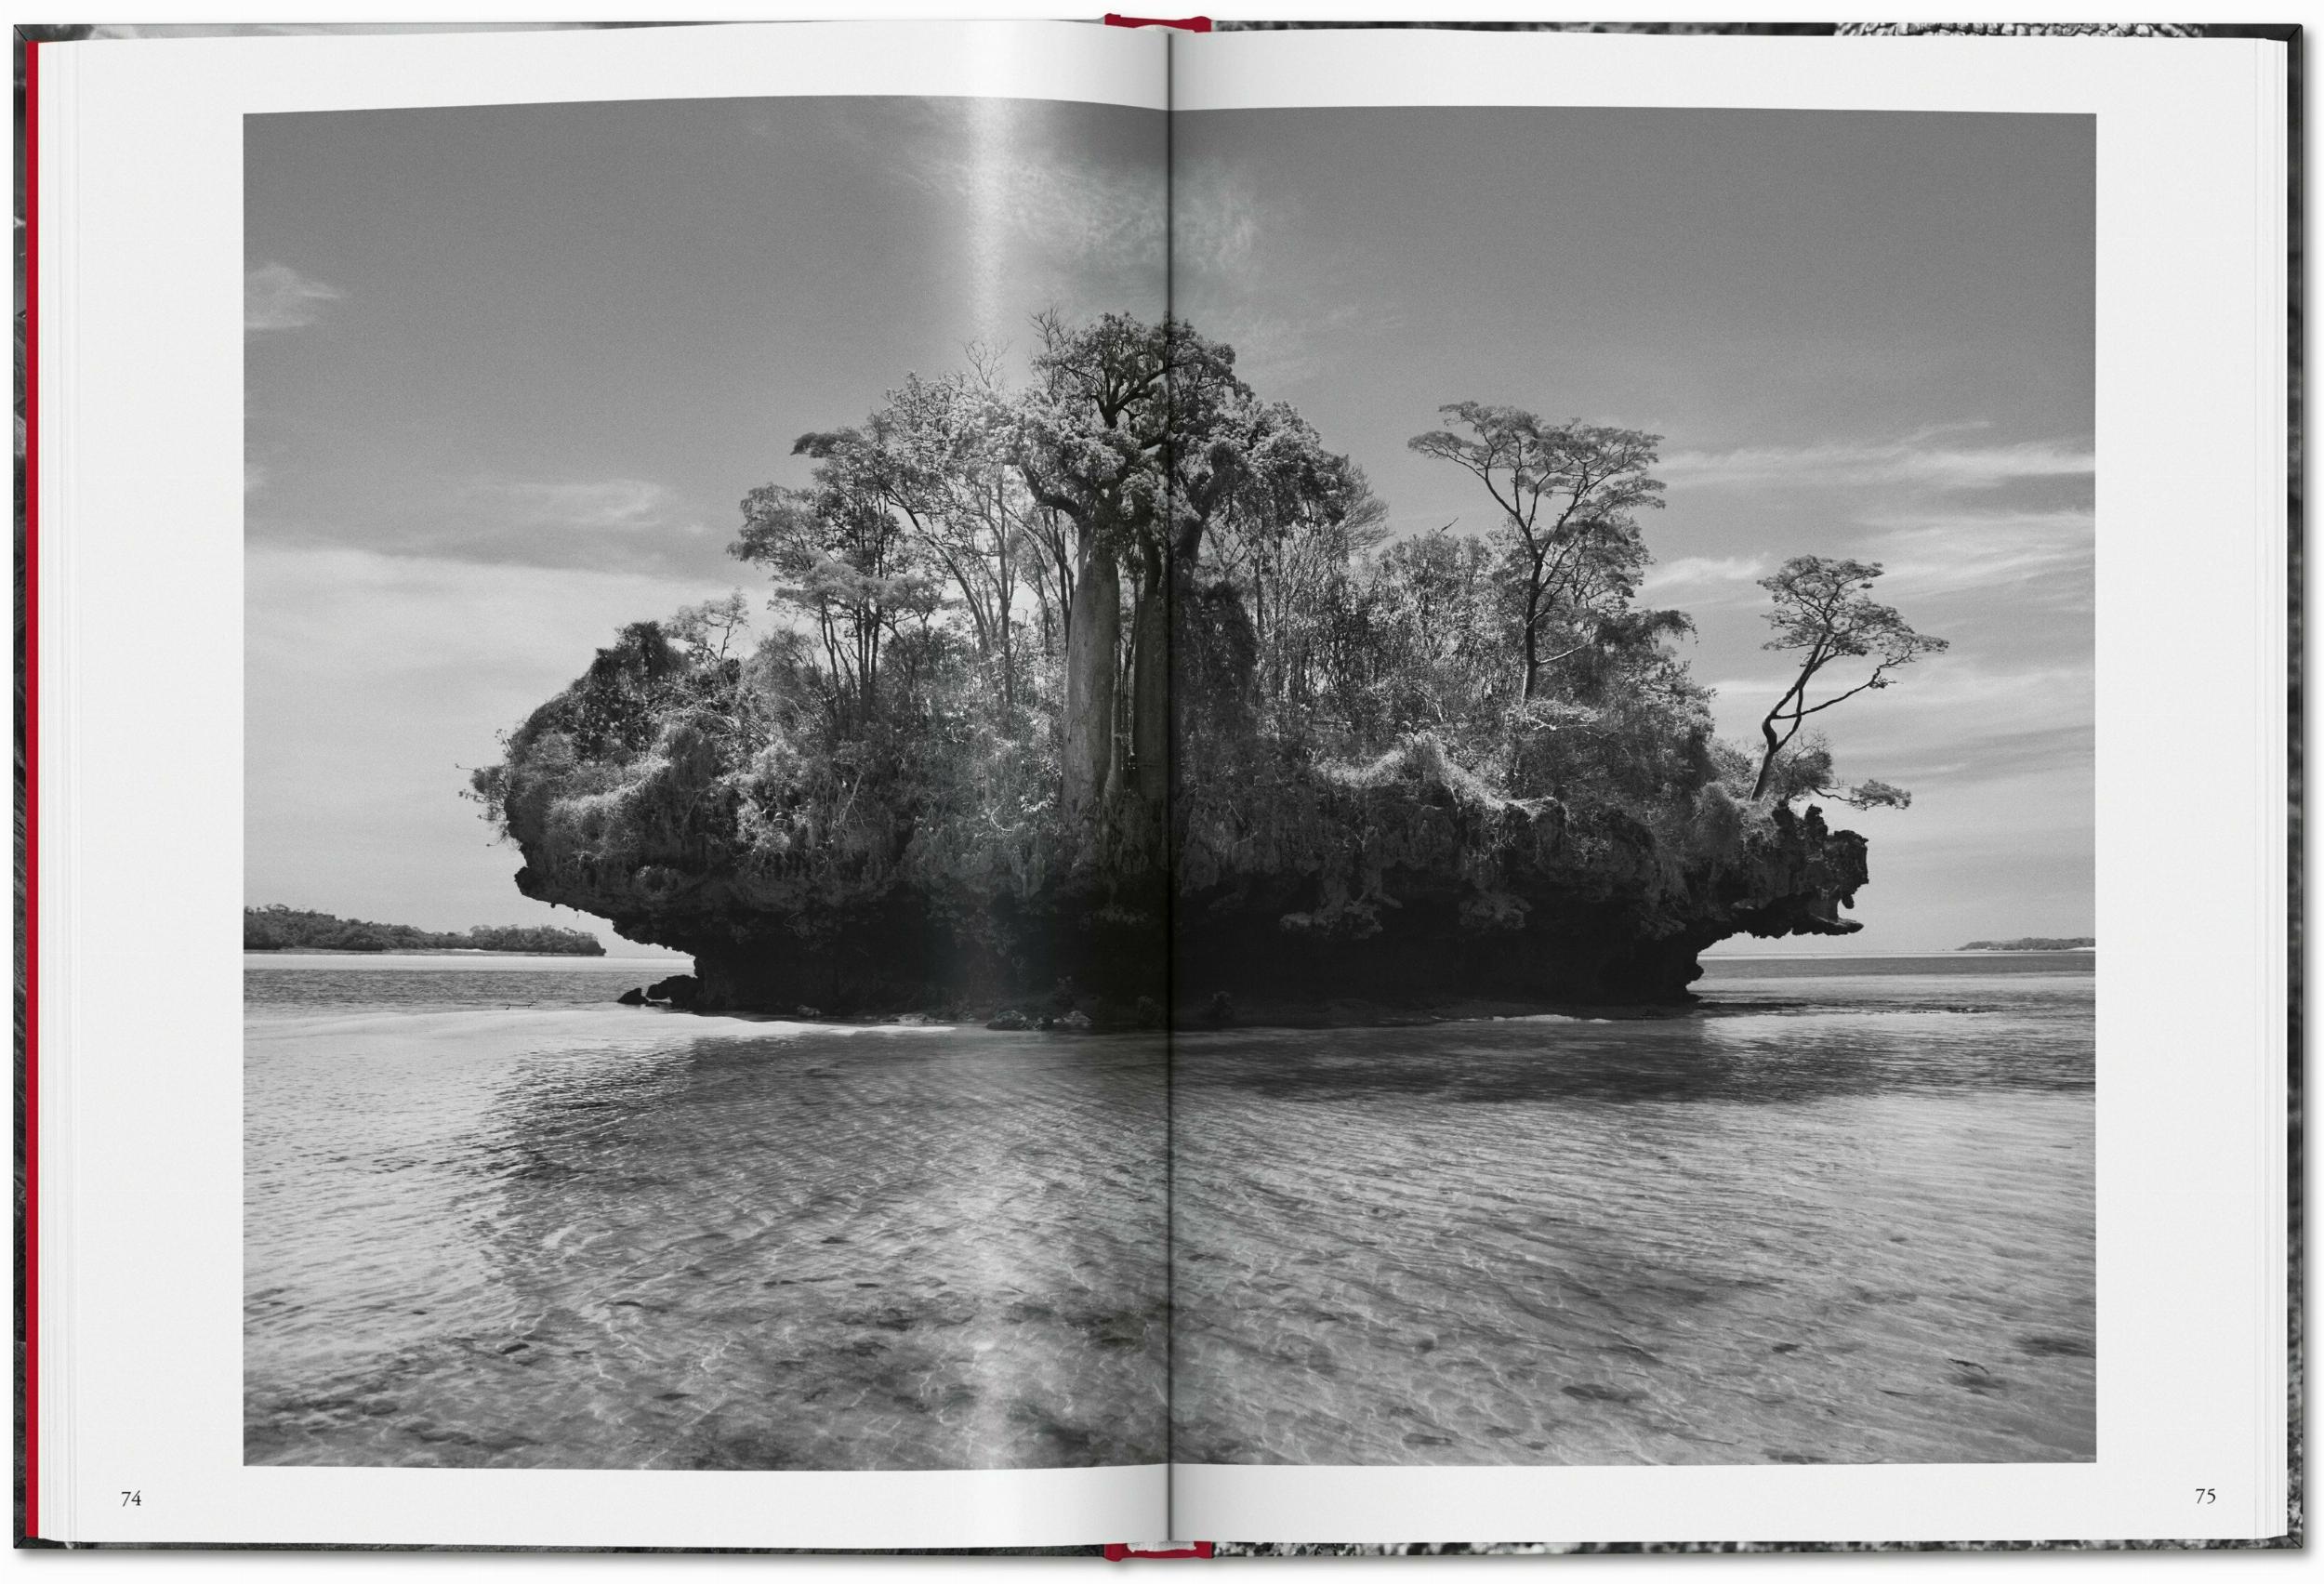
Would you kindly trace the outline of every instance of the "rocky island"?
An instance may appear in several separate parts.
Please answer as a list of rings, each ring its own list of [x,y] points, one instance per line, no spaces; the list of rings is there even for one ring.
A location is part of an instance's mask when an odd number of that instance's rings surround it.
[[[1235,372],[1234,351],[1185,326],[1110,316],[1083,326],[1045,319],[1028,388],[1008,389],[989,359],[943,379],[913,376],[860,426],[799,438],[811,482],[751,492],[733,554],[770,575],[775,621],[754,637],[755,600],[735,596],[624,628],[575,681],[518,725],[472,790],[522,857],[522,892],[605,917],[625,937],[693,954],[695,1009],[1074,1015],[1112,1026],[1344,1000],[1415,1009],[1481,997],[1536,1004],[1665,1005],[1686,1000],[1701,950],[1732,935],[1841,934],[1869,870],[1865,838],[1829,826],[1816,801],[1906,803],[1881,782],[1842,785],[1811,717],[1941,646],[1868,597],[1879,566],[1802,556],[1768,579],[1774,639],[1800,670],[1748,749],[1716,736],[1707,691],[1674,651],[1688,616],[1638,603],[1659,437],[1462,402],[1411,446],[1469,473],[1494,529],[1392,536],[1362,471],[1287,405],[1261,400]]]

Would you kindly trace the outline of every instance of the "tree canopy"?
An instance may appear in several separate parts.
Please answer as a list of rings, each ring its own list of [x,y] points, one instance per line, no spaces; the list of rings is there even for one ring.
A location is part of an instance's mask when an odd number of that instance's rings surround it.
[[[1648,475],[1657,457],[1660,436],[1575,421],[1554,426],[1520,408],[1461,401],[1439,409],[1467,432],[1441,429],[1414,436],[1408,446],[1422,455],[1452,462],[1477,478],[1501,516],[1493,533],[1516,614],[1515,630],[1522,659],[1522,694],[1529,701],[1540,691],[1543,670],[1602,641],[1607,626],[1633,616],[1629,607],[1649,559],[1636,518],[1637,510],[1662,507],[1663,483]]]

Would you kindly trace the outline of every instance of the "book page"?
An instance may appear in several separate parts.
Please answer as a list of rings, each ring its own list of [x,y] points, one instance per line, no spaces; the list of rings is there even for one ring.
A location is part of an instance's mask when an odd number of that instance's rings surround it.
[[[1185,38],[1174,46],[1173,308],[1222,376],[1199,443],[1248,457],[1239,483],[1201,498],[1180,572],[1198,612],[1180,660],[1178,1030],[1173,1054],[1174,1533],[1228,1542],[1994,1540],[2277,1535],[2284,1524],[2280,751],[2282,499],[2280,46],[2244,41],[1722,39],[1329,31]],[[2202,569],[2234,630],[2184,645],[2189,455],[2202,456]],[[2166,719],[2174,759],[2222,767],[2199,812],[2153,759]]]
[[[55,292],[73,386],[47,411],[73,443],[48,512],[51,761],[76,767],[50,799],[49,1059],[71,1076],[50,1122],[70,1174],[53,1260],[46,1534],[86,1540],[834,1548],[1087,1544],[1162,1531],[1167,1446],[1164,1037],[1130,982],[1162,954],[1044,932],[1073,865],[1046,825],[1088,521],[1037,495],[1105,425],[1075,387],[1105,325],[1159,326],[1167,308],[1163,45],[1097,27],[876,24],[551,35],[110,43],[45,50]],[[128,765],[173,729],[167,799]]]

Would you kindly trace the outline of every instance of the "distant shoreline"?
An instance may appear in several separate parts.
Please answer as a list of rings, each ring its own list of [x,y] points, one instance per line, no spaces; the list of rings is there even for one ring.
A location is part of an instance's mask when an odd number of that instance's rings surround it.
[[[2095,949],[2095,937],[2047,937],[2028,936],[2005,939],[1974,941],[1956,949],[1964,952],[2059,951]]]
[[[326,952],[354,956],[389,953],[535,956],[597,957],[608,956],[603,943],[589,931],[548,925],[478,926],[464,931],[428,931],[410,926],[355,919],[276,904],[243,909],[243,946],[246,952]]]

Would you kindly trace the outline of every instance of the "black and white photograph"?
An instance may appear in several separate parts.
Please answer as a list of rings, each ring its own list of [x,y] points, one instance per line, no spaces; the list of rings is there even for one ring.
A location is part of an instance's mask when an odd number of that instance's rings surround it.
[[[1469,107],[1160,112],[1060,99],[800,96],[342,111],[245,118],[243,1457],[248,1465],[656,1470],[970,1470],[1155,1465],[2014,1464],[2096,1459],[2095,118],[2036,113]]]

